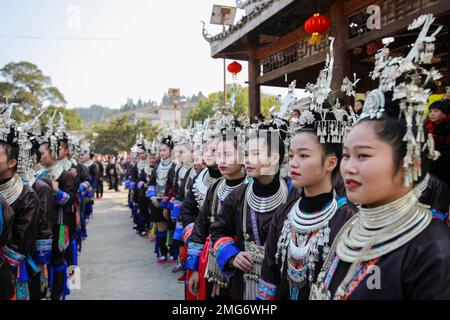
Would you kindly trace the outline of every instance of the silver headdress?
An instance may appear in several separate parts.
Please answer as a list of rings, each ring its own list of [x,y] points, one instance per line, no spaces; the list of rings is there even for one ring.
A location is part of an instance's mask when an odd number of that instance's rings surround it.
[[[0,111],[1,112],[0,119],[0,141],[3,141],[9,143],[13,143],[15,140],[15,134],[14,130],[15,126],[15,122],[12,118],[12,113],[14,106],[13,104],[5,104]]]
[[[439,155],[430,141],[434,138],[430,135],[426,138],[424,132],[424,114],[430,91],[424,87],[429,81],[441,79],[441,74],[434,67],[428,70],[421,65],[430,64],[434,53],[436,36],[440,31],[442,27],[438,27],[432,34],[428,35],[431,26],[435,19],[432,14],[426,14],[417,18],[408,26],[408,30],[422,28],[412,48],[406,57],[395,57],[389,56],[388,43],[375,55],[375,67],[371,74],[371,79],[379,79],[379,87],[369,94],[365,101],[360,119],[368,118],[372,119],[379,118],[385,113],[386,103],[385,92],[393,92],[392,101],[399,100],[400,108],[399,118],[404,117],[407,127],[407,132],[403,139],[407,145],[407,153],[403,160],[403,165],[405,170],[404,185],[409,186],[421,176],[421,153],[427,151],[430,158],[436,159]],[[416,128],[416,134],[413,133]]]
[[[59,115],[59,120],[58,124],[56,128],[56,135],[60,140],[68,138],[67,137],[67,123],[64,119],[64,116],[62,112],[60,112]]]
[[[144,137],[142,133],[138,133],[136,136],[136,141],[135,145],[138,153],[144,151],[145,145]]]
[[[68,135],[68,145],[73,159],[78,159],[80,152],[80,142],[81,138],[76,135],[77,134],[72,133]]]
[[[85,141],[81,144],[80,149],[80,154],[83,155],[90,155],[91,153],[91,146],[89,142]]]
[[[49,144],[49,149],[54,157],[57,157],[58,153],[58,138],[55,133],[54,123],[54,119],[56,115],[57,111],[58,110],[55,110],[52,116],[49,118],[47,123],[45,127],[46,132],[44,134],[41,140],[41,144],[45,142]]]
[[[315,130],[321,144],[322,143],[342,143],[347,133],[352,120],[345,110],[341,108],[338,102],[332,107],[327,101],[331,91],[331,85],[333,73],[334,60],[333,53],[334,38],[330,36],[330,47],[328,52],[324,69],[320,71],[319,76],[315,84],[308,83],[305,90],[311,93],[310,102],[311,102],[309,110],[303,110],[299,118],[294,120],[294,123],[291,124],[291,132],[295,132],[299,129],[306,129]],[[353,87],[359,81],[352,82],[345,78],[341,89],[347,93],[353,93]]]
[[[289,85],[287,94],[279,110],[277,110],[277,106],[280,102],[279,96],[276,99],[275,105],[270,108],[270,113],[272,114],[272,118],[267,120],[262,123],[249,125],[247,121],[245,125],[249,132],[249,135],[252,135],[258,132],[257,135],[264,132],[276,132],[286,147],[288,145],[290,125],[289,121],[290,115],[295,104],[296,99],[294,91],[296,86],[296,79]]]
[[[222,106],[216,105],[216,113],[213,122],[214,126],[212,130],[215,136],[222,137],[232,137],[237,139],[238,147],[239,150],[243,150],[245,142],[246,131],[241,123],[238,119],[233,113],[236,101],[236,97],[242,88],[240,85],[234,85],[232,90],[231,97],[228,103]]]
[[[145,140],[145,141],[144,145],[148,155],[154,155],[158,153],[157,143],[156,140],[150,141]]]
[[[17,171],[20,174],[24,173],[34,166],[34,161],[32,155],[33,142],[30,139],[33,133],[33,129],[39,124],[39,119],[46,110],[47,109],[43,109],[38,115],[31,120],[27,122],[17,125],[17,136],[19,148],[18,162]]]

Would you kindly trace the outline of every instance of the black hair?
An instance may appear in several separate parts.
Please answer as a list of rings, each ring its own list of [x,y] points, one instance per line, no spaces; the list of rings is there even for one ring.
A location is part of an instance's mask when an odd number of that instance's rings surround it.
[[[430,90],[430,94],[432,94],[436,92],[438,88],[438,87],[435,81],[429,81],[424,87],[424,89],[428,89]]]
[[[400,106],[398,100],[392,102],[392,93],[390,92],[385,94],[386,103],[385,107],[385,111],[380,118],[371,119],[368,117],[360,120],[357,124],[358,126],[362,123],[371,123],[374,127],[375,133],[377,138],[387,143],[392,147],[393,153],[394,175],[401,169],[404,157],[406,156],[407,150],[407,143],[403,139],[407,131],[407,126],[405,118],[400,116]],[[422,175],[414,182],[414,186],[421,182],[429,171],[430,165],[430,161],[427,154],[421,152],[421,167]],[[417,128],[414,124],[413,131],[414,136],[417,136]],[[425,137],[429,136],[426,127],[423,127]]]
[[[31,150],[30,150],[32,157],[35,157],[36,162],[39,163],[41,158],[41,155],[39,149],[41,144],[39,142],[35,136],[30,135],[29,138],[30,141],[32,146]]]
[[[172,140],[172,136],[169,135],[169,136],[163,138],[161,142],[161,145],[166,145],[171,150],[173,150],[174,146],[174,144]]]
[[[317,126],[322,119],[321,115],[313,110],[313,114],[315,119],[313,123],[306,124],[301,128],[295,132],[295,135],[303,133],[308,133],[314,135],[317,139],[317,143],[321,144],[322,152],[322,165],[327,157],[331,155],[335,155],[338,161],[336,166],[332,172],[332,179],[336,178],[339,174],[341,159],[342,161],[343,148],[341,143],[332,143],[328,142],[324,143],[320,143],[319,137],[317,135]],[[332,110],[332,105],[328,101],[324,101],[322,105],[322,109]],[[332,112],[328,112],[325,117],[325,120],[335,121],[336,119]],[[349,116],[345,115],[343,120],[347,122]],[[341,100],[341,98],[336,98]]]

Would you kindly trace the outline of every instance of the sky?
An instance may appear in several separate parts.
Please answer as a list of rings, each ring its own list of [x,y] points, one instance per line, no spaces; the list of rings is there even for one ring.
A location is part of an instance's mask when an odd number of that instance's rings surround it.
[[[221,27],[209,24],[213,4],[235,5],[235,0],[160,0],[0,0],[0,67],[10,62],[28,61],[37,65],[45,75],[50,76],[53,85],[59,88],[66,98],[68,107],[90,107],[93,103],[118,109],[128,98],[159,101],[171,86],[180,88],[182,95],[191,95],[202,91],[205,95],[223,89],[223,61],[211,58],[210,45],[202,37],[202,21],[207,22],[207,29],[213,36],[220,31]],[[247,79],[247,63],[242,61],[243,69],[237,81],[243,85]],[[285,95],[286,89],[264,87],[262,92]],[[238,10],[236,21],[244,14],[243,10]],[[232,81],[228,74],[228,81]]]

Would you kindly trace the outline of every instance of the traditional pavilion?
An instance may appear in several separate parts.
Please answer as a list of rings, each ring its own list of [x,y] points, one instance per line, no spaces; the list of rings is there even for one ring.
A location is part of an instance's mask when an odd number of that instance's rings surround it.
[[[449,53],[450,0],[390,0],[386,1],[372,0],[246,0],[236,0],[237,6],[246,10],[246,14],[242,19],[219,34],[212,36],[204,29],[203,36],[210,44],[212,57],[248,61],[249,111],[252,116],[260,111],[260,86],[272,86],[287,87],[292,80],[297,79],[297,88],[304,88],[308,82],[314,82],[325,61],[331,35],[335,37],[334,51],[335,67],[332,87],[333,91],[339,89],[345,75],[353,80],[353,72],[361,79],[356,88],[358,92],[363,93],[375,86],[369,77],[369,73],[373,68],[374,55],[383,45],[381,39],[393,36],[396,41],[390,44],[391,53],[405,54],[417,36],[418,30],[408,31],[407,27],[414,19],[423,14],[430,13],[437,17],[431,31],[442,24],[443,28],[438,36],[433,64],[444,76],[439,90],[445,93],[445,86],[450,86],[448,51]],[[323,35],[320,44],[309,45],[310,34],[305,31],[304,26],[305,21],[316,13],[327,16],[331,24],[329,30]],[[380,28],[368,26],[367,21],[374,18],[373,14],[379,8],[379,16]]]

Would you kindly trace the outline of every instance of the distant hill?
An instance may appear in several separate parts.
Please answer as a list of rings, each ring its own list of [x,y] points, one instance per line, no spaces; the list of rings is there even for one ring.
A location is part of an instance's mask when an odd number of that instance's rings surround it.
[[[113,109],[99,105],[93,105],[88,108],[74,108],[75,111],[83,118],[85,127],[89,127],[90,123],[106,123],[118,117],[125,115],[129,115],[131,119],[142,118],[142,114],[147,113],[158,113],[158,109],[165,106],[172,106],[172,98],[165,93],[160,104],[151,100],[143,101],[140,97],[136,103],[131,98],[127,98],[127,102],[120,107],[120,109]],[[179,98],[190,108],[197,104],[204,95],[200,92],[189,97],[183,96]],[[157,120],[148,118],[148,120]],[[139,113],[141,117],[138,116]]]
[[[92,105],[91,107],[87,108],[74,108],[74,109],[83,119],[85,124],[88,124],[94,122],[102,122],[105,118],[110,116],[119,112],[119,110],[112,109],[98,105]]]

